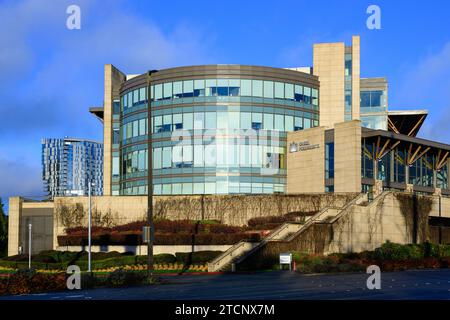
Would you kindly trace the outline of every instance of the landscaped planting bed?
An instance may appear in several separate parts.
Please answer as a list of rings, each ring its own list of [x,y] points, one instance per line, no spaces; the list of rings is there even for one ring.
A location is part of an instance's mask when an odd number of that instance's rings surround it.
[[[440,245],[428,243],[413,245],[414,244],[403,245],[390,242],[387,242],[380,247],[372,251],[367,251],[359,253],[352,253],[342,254],[336,253],[325,256],[323,255],[314,255],[296,252],[293,255],[293,259],[296,263],[296,270],[303,273],[351,272],[366,271],[367,266],[374,265],[379,266],[382,271],[399,271],[411,269],[438,268],[450,268],[450,245]],[[278,264],[273,266],[278,269]]]
[[[229,245],[234,244],[242,240],[257,241],[261,241],[261,232],[242,227],[224,225],[213,221],[203,221],[181,220],[177,221],[163,220],[157,220],[155,223],[155,245]],[[102,227],[92,227],[92,245],[142,245],[142,228],[148,224],[145,220],[135,222],[110,228]],[[67,234],[58,236],[58,244],[61,246],[76,246],[87,245],[88,240],[86,227],[78,227],[65,230]]]
[[[186,269],[184,270],[194,269],[198,271],[205,270],[207,263],[219,255],[222,251],[201,251],[192,253],[160,254],[154,256],[154,264],[156,270],[177,270]],[[32,267],[41,271],[52,271],[57,272],[66,270],[68,266],[73,265],[79,266],[81,270],[87,270],[88,265],[87,256],[87,252],[72,252],[50,251],[44,251],[39,254],[32,257]],[[102,253],[92,253],[92,270],[114,270],[122,267],[127,267],[142,266],[147,264],[147,256],[138,256],[127,253],[110,252]],[[0,260],[0,273],[8,273],[13,270],[24,269],[28,268],[28,255],[17,255]]]

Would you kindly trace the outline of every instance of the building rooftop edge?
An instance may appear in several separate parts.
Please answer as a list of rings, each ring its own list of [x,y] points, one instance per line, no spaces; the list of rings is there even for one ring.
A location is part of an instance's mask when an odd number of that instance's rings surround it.
[[[95,143],[103,145],[103,142],[101,142],[96,140],[88,139],[74,138],[68,137],[64,137],[66,138],[41,138],[41,141],[46,140],[62,140],[72,142],[88,142]]]

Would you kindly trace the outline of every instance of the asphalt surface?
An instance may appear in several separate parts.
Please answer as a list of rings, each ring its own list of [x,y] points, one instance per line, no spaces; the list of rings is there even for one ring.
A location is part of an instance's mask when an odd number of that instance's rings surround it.
[[[366,282],[369,275],[364,273],[340,274],[303,275],[295,272],[287,271],[240,274],[198,275],[162,276],[163,283],[158,285],[124,288],[79,290],[51,293],[0,297],[0,300],[163,300],[262,300],[266,299],[277,300],[309,300],[352,299],[399,300],[450,300],[450,269],[424,270],[381,273],[381,290],[368,290]]]

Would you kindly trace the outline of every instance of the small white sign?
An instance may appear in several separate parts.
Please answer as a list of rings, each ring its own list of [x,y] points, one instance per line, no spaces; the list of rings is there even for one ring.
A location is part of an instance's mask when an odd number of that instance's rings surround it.
[[[280,253],[279,257],[280,263],[281,264],[291,264],[292,260],[292,254],[290,253]]]

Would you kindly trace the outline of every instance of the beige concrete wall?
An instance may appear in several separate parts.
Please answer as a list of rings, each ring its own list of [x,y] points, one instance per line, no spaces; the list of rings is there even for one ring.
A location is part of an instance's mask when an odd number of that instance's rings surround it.
[[[335,192],[361,192],[361,124],[359,120],[354,120],[335,124],[334,135],[334,142],[335,146],[334,151],[334,166],[335,170],[334,187]]]
[[[359,120],[360,118],[360,36],[353,36],[352,39],[352,120]]]
[[[93,220],[93,225],[96,216],[101,219],[107,216],[113,219],[113,225],[119,225],[128,223],[145,219],[147,207],[147,198],[142,196],[97,196],[91,198],[91,204]],[[61,219],[60,214],[62,206],[66,206],[70,210],[74,210],[76,205],[80,203],[83,214],[82,224],[87,226],[88,221],[89,197],[55,197],[54,200],[55,205],[54,216],[54,230],[53,245],[56,249],[58,245],[57,238],[58,235],[64,234],[65,227]]]
[[[327,206],[335,206],[340,207],[355,196],[355,194],[297,194],[293,195],[266,195],[244,196],[240,195],[230,196],[225,195],[197,196],[156,196],[154,202],[154,218],[177,220],[185,219],[194,220],[204,219],[217,220],[229,225],[246,225],[249,219],[264,216],[282,215],[291,212],[316,212]],[[93,217],[109,215],[113,218],[113,225],[119,225],[135,221],[141,221],[146,219],[147,198],[143,196],[104,196],[102,197],[92,197],[92,207]],[[55,202],[54,219],[54,247],[58,247],[57,236],[65,234],[66,227],[61,220],[60,213],[63,206],[73,211],[77,203],[82,211],[81,225],[87,226],[88,197],[56,197]],[[96,224],[94,217],[92,224]]]
[[[8,256],[14,255],[18,254],[19,242],[19,226],[20,216],[22,201],[20,197],[10,197],[9,200],[8,224]]]
[[[325,192],[325,127],[316,127],[310,129],[292,132],[289,132],[287,136],[287,182],[286,191],[288,194],[297,193],[304,193]],[[289,148],[291,143],[300,143],[308,141],[311,146],[316,144],[320,147],[308,150],[299,150],[296,152],[290,152]]]
[[[119,89],[120,91],[120,86],[125,80],[126,76],[112,65],[107,63],[104,68],[104,115],[103,126],[104,134],[103,141],[104,145],[103,184],[103,195],[111,195],[112,173],[112,142],[113,100],[120,98]]]
[[[380,246],[387,241],[403,244],[411,244],[413,240],[411,223],[408,223],[401,202],[394,193],[385,193],[378,198],[373,202],[368,204],[356,205],[351,208],[348,215],[343,215],[343,217],[333,224],[333,240],[330,244],[326,253],[337,252],[360,252],[366,250],[372,250]],[[441,200],[441,217],[450,218],[450,198],[443,198]],[[426,197],[432,201],[431,210],[428,216],[439,216],[439,197]],[[422,239],[419,230],[418,242],[422,242],[428,239]],[[406,214],[412,214],[411,211]]]
[[[249,219],[257,217],[281,215],[292,212],[316,212],[328,206],[337,207],[342,207],[350,200],[354,198],[357,194],[345,194],[320,193],[316,194],[264,195],[247,196],[243,195],[175,196],[155,196],[154,209],[155,218],[176,220],[185,219],[197,220],[202,219],[218,220],[225,224],[234,225],[246,225]],[[44,244],[46,249],[58,248],[57,236],[65,234],[66,227],[60,213],[65,210],[72,217],[76,211],[81,211],[81,219],[72,226],[87,226],[88,206],[88,197],[56,197],[53,202],[25,202],[19,197],[10,199],[9,255],[17,255],[20,242],[26,241],[26,225],[31,222],[37,228],[42,230],[36,233]],[[92,203],[93,225],[113,226],[145,219],[147,204],[147,196],[104,196],[100,197],[92,197]],[[111,224],[103,224],[109,219]],[[50,244],[45,243],[50,236]]]
[[[335,123],[344,122],[345,102],[345,86],[344,82],[345,72],[345,43],[322,43],[313,45],[313,74],[319,76],[320,86],[320,91],[319,95],[320,103],[320,126],[333,127]]]
[[[53,202],[28,202],[19,197],[12,197],[10,200],[8,239],[8,256],[19,254],[19,247],[22,247],[22,253],[28,252],[28,224],[32,224],[32,253],[35,254],[43,250],[49,250],[53,248]]]

